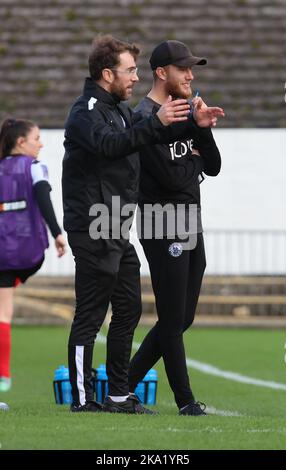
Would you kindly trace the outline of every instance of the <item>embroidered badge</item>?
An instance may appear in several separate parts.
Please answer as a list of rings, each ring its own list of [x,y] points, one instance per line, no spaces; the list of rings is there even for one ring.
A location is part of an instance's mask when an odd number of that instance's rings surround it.
[[[171,256],[175,257],[179,257],[182,253],[183,252],[183,248],[181,244],[176,242],[170,245],[168,250]]]

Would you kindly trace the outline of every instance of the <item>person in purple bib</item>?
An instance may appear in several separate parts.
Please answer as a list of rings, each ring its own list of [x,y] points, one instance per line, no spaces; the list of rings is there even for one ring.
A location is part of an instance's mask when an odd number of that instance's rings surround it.
[[[40,131],[36,124],[31,121],[19,119],[7,119],[3,122],[0,132],[0,391],[8,391],[11,387],[10,361],[11,349],[11,323],[13,315],[13,288],[22,283],[38,271],[43,263],[45,250],[48,246],[47,224],[55,241],[55,245],[60,258],[65,252],[66,243],[56,219],[50,197],[51,187],[49,183],[47,166],[37,159],[39,152],[43,145],[40,139]]]

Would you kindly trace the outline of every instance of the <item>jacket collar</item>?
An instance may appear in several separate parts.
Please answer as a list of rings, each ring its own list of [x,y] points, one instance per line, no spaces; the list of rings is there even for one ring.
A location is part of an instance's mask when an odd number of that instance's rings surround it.
[[[94,97],[105,103],[110,105],[115,106],[120,103],[120,100],[116,96],[111,94],[101,87],[93,80],[89,77],[87,77],[85,81],[83,92],[84,96],[88,97],[86,98]]]

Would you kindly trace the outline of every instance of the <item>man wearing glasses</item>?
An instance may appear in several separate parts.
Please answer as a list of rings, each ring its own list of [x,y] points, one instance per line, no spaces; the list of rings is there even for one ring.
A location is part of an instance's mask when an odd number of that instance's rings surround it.
[[[196,116],[197,124],[189,115],[189,105],[185,99],[174,101],[168,98],[157,113],[145,119],[134,119],[134,114],[129,107],[121,102],[131,97],[134,85],[138,80],[136,62],[140,50],[135,46],[121,41],[109,35],[97,37],[93,44],[89,59],[90,77],[86,79],[82,96],[75,101],[68,116],[65,127],[65,151],[62,180],[63,190],[64,225],[75,260],[76,270],[75,278],[76,310],[69,338],[69,369],[73,400],[71,412],[95,412],[102,411],[128,413],[153,413],[142,406],[134,394],[129,395],[128,372],[133,333],[141,315],[140,266],[134,247],[129,243],[126,226],[130,227],[138,195],[139,173],[139,149],[145,145],[166,142],[166,126],[188,120],[188,127],[197,130],[197,126],[211,126],[223,112],[220,108],[208,108],[199,110]],[[107,352],[106,363],[109,382],[109,395],[102,406],[93,401],[92,372],[92,361],[94,342],[105,318],[110,301],[112,306],[112,316],[107,337]],[[99,207],[104,215],[98,225],[94,224]]]

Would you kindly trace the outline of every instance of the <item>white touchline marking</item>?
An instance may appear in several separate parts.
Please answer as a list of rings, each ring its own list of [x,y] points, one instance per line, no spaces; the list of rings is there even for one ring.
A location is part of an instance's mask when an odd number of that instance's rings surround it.
[[[188,429],[182,428],[184,429],[168,427],[166,430],[166,431],[173,432],[180,432],[187,433],[185,432],[191,433],[195,432],[196,433],[219,433],[224,432],[223,429],[218,428],[214,427],[207,426],[202,429],[195,429],[197,428]]]
[[[260,429],[247,429],[246,432],[251,433],[283,433],[283,434],[286,433],[286,428],[276,429],[271,428],[267,429],[263,429],[264,428]]]
[[[208,426],[201,428],[174,428],[170,426],[166,428],[162,427],[156,429],[156,433],[164,433],[168,432],[177,433],[209,433],[233,433],[233,429],[226,429],[212,426]],[[245,428],[244,432],[253,434],[257,433],[274,434],[272,433],[285,434],[286,432],[286,428],[277,429],[273,428],[260,428],[262,429],[256,428],[246,429]],[[144,432],[142,431],[150,432],[150,427],[145,427],[139,426],[141,427],[128,427],[128,432]],[[109,426],[100,428],[101,431],[117,431],[121,429],[119,425],[110,427]]]
[[[244,417],[246,416],[236,411],[220,410],[216,408],[211,406],[207,406],[206,409],[207,414],[212,414],[229,417]]]
[[[233,433],[233,430],[229,430],[216,427],[207,426],[207,427],[197,429],[197,428],[188,429],[182,428],[175,428],[169,427],[166,429],[156,430],[156,432],[165,431],[176,432],[180,432],[187,433],[185,432],[206,433]],[[262,429],[246,429],[245,432],[250,433],[280,433],[285,434],[286,432],[286,428],[276,429],[266,429],[260,428]]]
[[[209,364],[203,363],[199,361],[187,358],[187,365],[192,368],[200,371],[207,374],[216,376],[242,383],[268,388],[280,390],[286,390],[286,384],[278,383],[278,382],[256,379],[251,377],[245,376],[241,374],[230,371],[225,371],[218,368]]]
[[[222,410],[216,408],[208,405],[206,408],[206,411],[208,415],[217,415],[231,417],[244,417],[247,416],[236,411]],[[160,405],[161,405],[165,406],[163,407],[174,408],[174,405],[172,403],[160,400]]]
[[[278,383],[278,382],[256,379],[251,377],[245,376],[241,374],[230,371],[225,371],[216,367],[212,365],[195,360],[188,358],[186,359],[188,367],[198,370],[200,372],[238,382],[267,388],[279,390],[286,390],[286,384]],[[107,340],[103,335],[99,334],[97,338],[98,338],[99,342],[104,342]],[[137,342],[133,342],[132,348],[138,350],[141,344]]]
[[[156,429],[156,432],[161,433],[171,432],[192,433],[209,433],[216,432],[214,433],[228,432],[223,429],[215,427],[208,426],[203,428],[204,429],[199,428],[199,429],[195,428],[189,429],[191,428],[173,428],[169,426],[169,427],[165,428],[161,427],[160,429]],[[150,433],[150,427],[144,427],[140,426],[142,427],[128,427],[128,432],[134,432],[132,433],[145,431]],[[102,427],[101,426],[100,431],[116,431],[120,430],[120,426],[113,426],[111,427]]]

